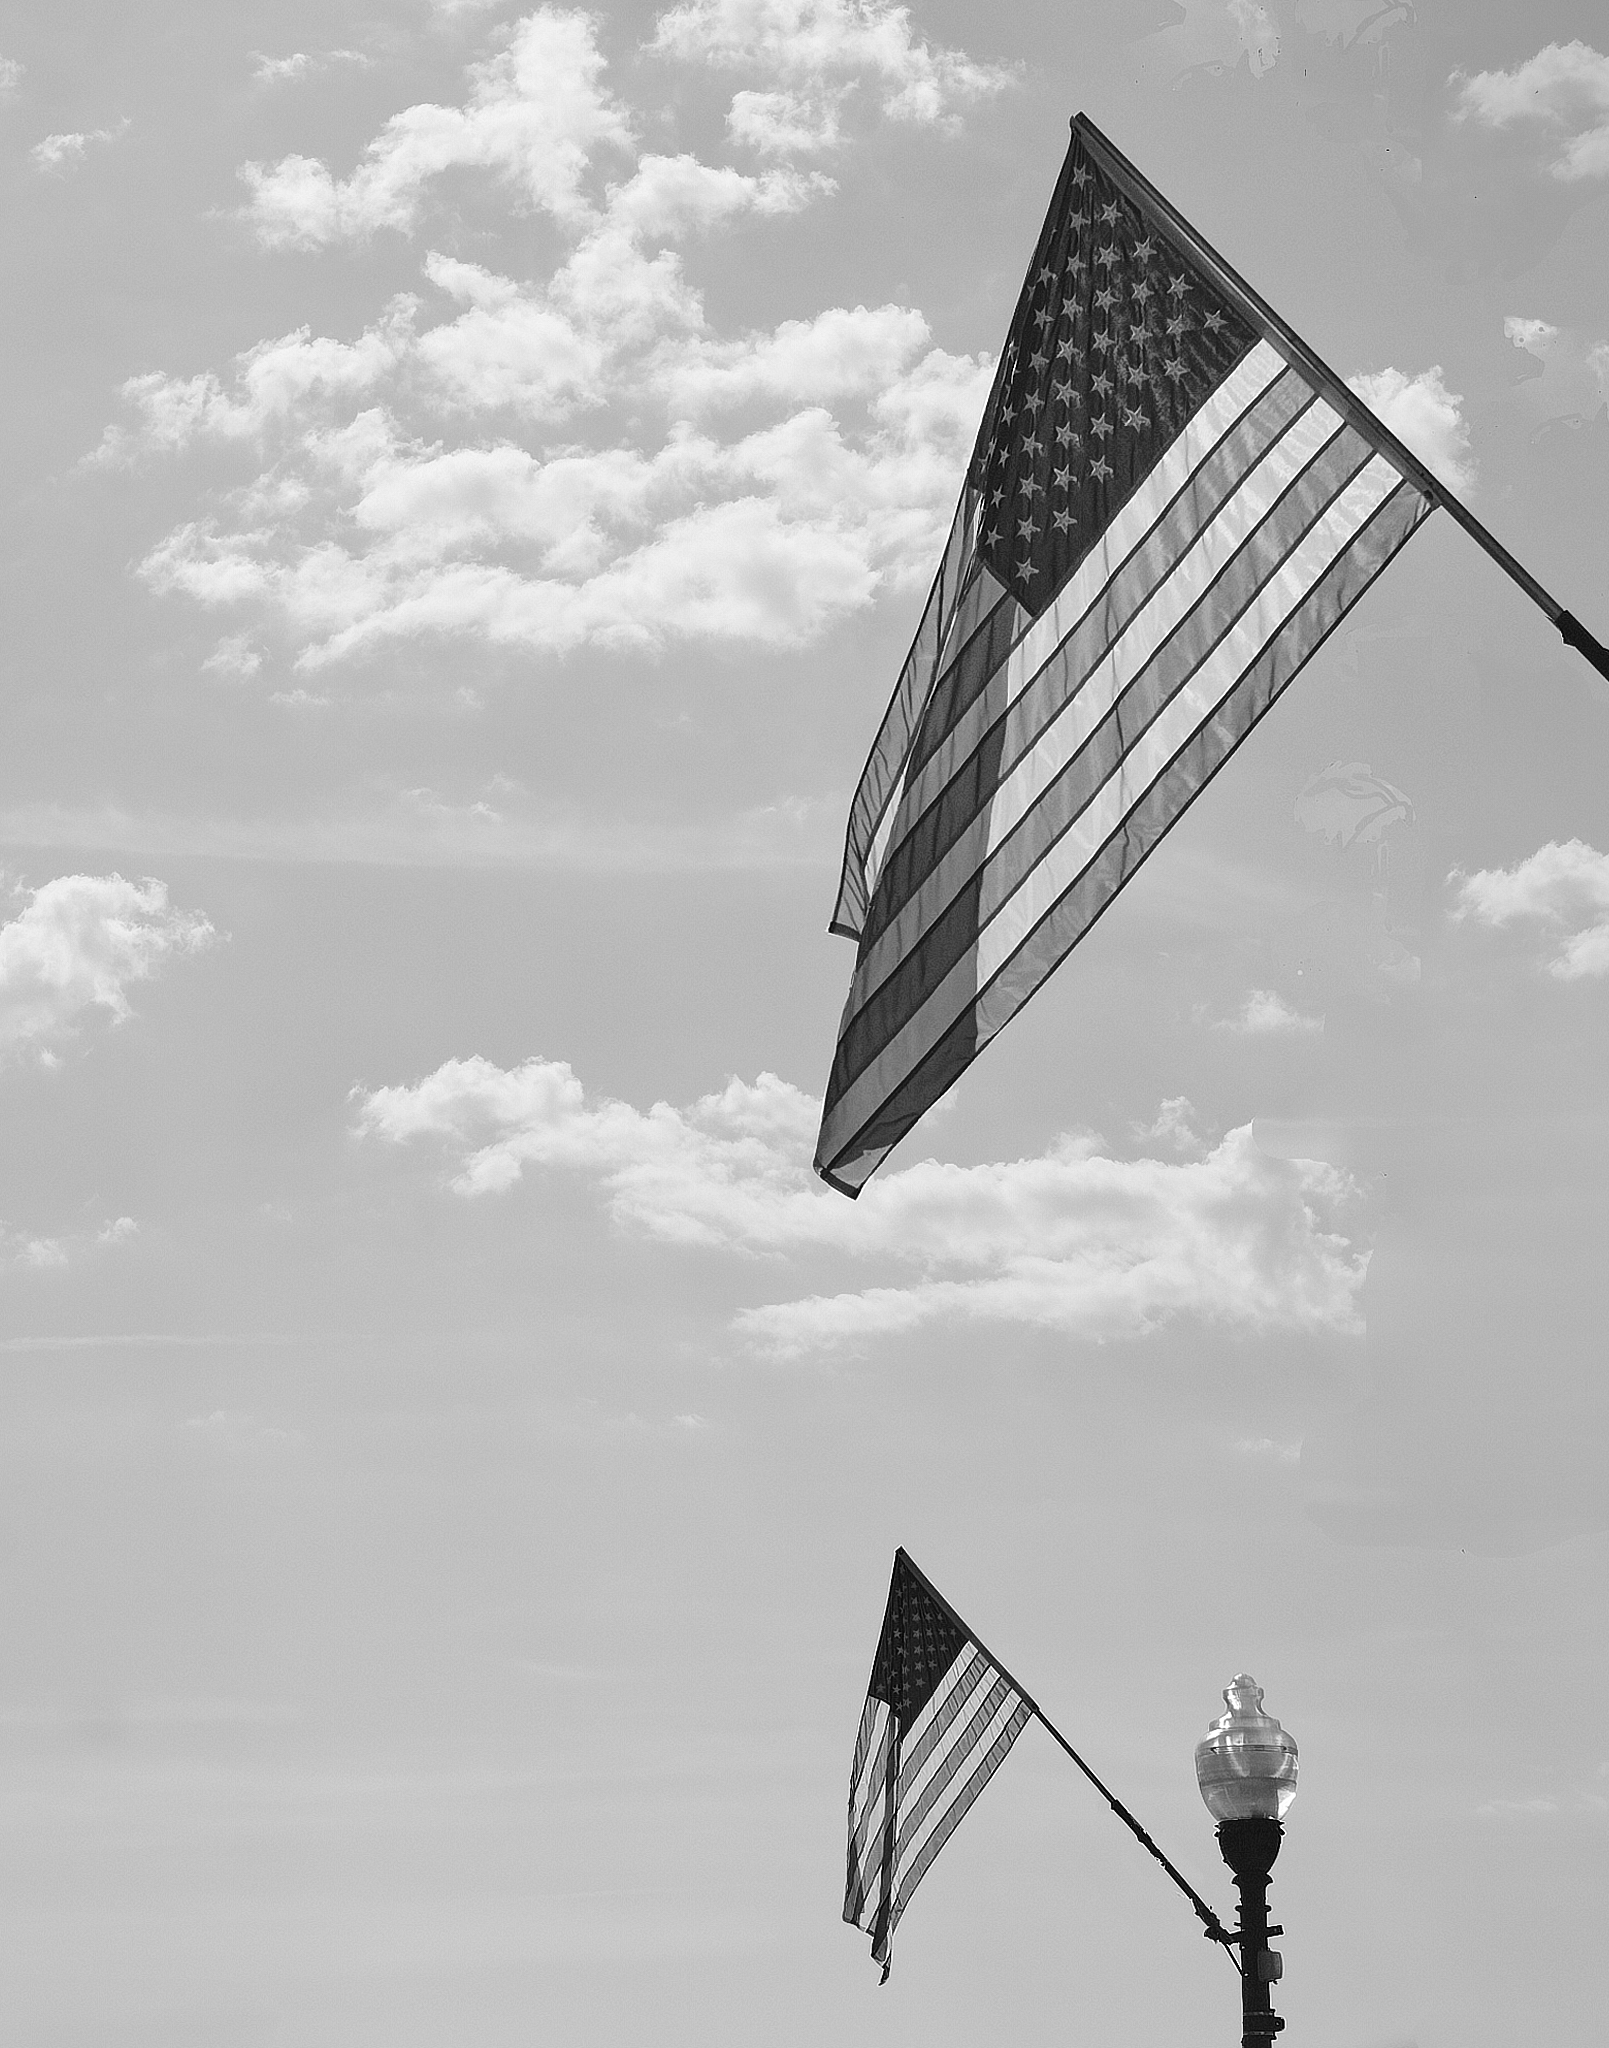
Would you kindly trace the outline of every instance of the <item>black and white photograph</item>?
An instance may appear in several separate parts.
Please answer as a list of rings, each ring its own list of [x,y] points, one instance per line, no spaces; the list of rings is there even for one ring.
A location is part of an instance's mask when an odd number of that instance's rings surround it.
[[[0,498],[0,2038],[18,2048],[868,2048],[1129,2041],[1139,2048],[1603,2048],[1609,1987],[1609,13],[1590,0],[90,0],[0,5],[5,493]]]

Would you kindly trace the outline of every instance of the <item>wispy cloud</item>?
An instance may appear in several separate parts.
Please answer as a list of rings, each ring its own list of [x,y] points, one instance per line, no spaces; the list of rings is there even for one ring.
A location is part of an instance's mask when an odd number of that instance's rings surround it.
[[[131,119],[127,116],[115,126],[82,132],[61,132],[48,135],[29,152],[35,167],[45,173],[60,173],[77,166],[91,148],[108,145],[120,139],[131,127]]]
[[[505,1192],[529,1173],[563,1171],[592,1180],[617,1224],[661,1242],[753,1255],[828,1254],[918,1270],[892,1284],[780,1302],[740,1313],[737,1326],[757,1347],[788,1356],[953,1319],[1024,1324],[1095,1340],[1132,1338],[1183,1315],[1250,1329],[1353,1329],[1365,1260],[1340,1227],[1357,1191],[1346,1175],[1316,1162],[1271,1160],[1256,1148],[1249,1128],[1230,1132],[1199,1160],[1118,1159],[1092,1134],[1063,1135],[1040,1157],[971,1168],[922,1162],[875,1180],[854,1206],[822,1187],[809,1168],[820,1103],[772,1074],[738,1082],[681,1110],[661,1102],[644,1112],[614,1099],[589,1097],[567,1063],[534,1059],[510,1071],[476,1057],[449,1061],[417,1084],[357,1091],[358,1132],[399,1145],[426,1139],[447,1154],[452,1192],[466,1199]]]
[[[20,61],[0,55],[0,104],[18,97],[25,68]]]
[[[1511,926],[1531,927],[1546,934],[1550,948],[1545,970],[1558,980],[1571,981],[1600,978],[1609,973],[1609,856],[1574,838],[1564,843],[1550,842],[1512,867],[1455,874],[1454,915],[1498,930]]]
[[[370,68],[375,60],[362,51],[341,48],[316,52],[298,51],[280,58],[253,51],[253,83],[267,87],[296,82],[325,70],[347,66]]]
[[[707,873],[817,865],[829,857],[842,828],[838,802],[782,795],[770,803],[678,821],[572,805],[540,804],[496,776],[477,790],[444,794],[423,785],[378,796],[369,789],[347,809],[312,815],[189,815],[43,806],[0,812],[0,844],[18,848],[99,848],[120,858],[164,860],[196,856],[286,862],[628,874]]]
[[[1214,1029],[1239,1035],[1257,1037],[1304,1035],[1323,1031],[1323,1020],[1300,1013],[1275,991],[1254,988],[1249,991],[1239,1009],[1228,1017],[1208,1020]]]
[[[48,1235],[13,1228],[0,1221],[0,1265],[42,1273],[62,1271],[91,1255],[126,1244],[138,1234],[138,1226],[132,1217],[121,1216],[94,1230]],[[6,1348],[29,1348],[24,1343]]]
[[[0,1354],[48,1353],[57,1351],[233,1349],[292,1347],[318,1341],[312,1336],[269,1333],[99,1332],[68,1334],[61,1333],[0,1337]]]
[[[1285,1465],[1294,1465],[1300,1462],[1301,1442],[1262,1437],[1237,1440],[1234,1447],[1239,1456]]]
[[[219,1409],[206,1414],[187,1418],[182,1425],[182,1438],[192,1449],[235,1459],[264,1455],[297,1447],[304,1441],[301,1433],[262,1422],[253,1413]]]
[[[856,95],[874,100],[887,119],[918,124],[953,123],[960,109],[1004,88],[1015,76],[1005,68],[979,62],[960,50],[928,44],[913,33],[908,8],[879,0],[687,0],[659,15],[653,47],[658,53],[766,79],[771,90],[740,89],[732,103],[728,124],[734,138],[773,155],[833,147],[840,138],[840,121],[846,106]]]
[[[132,1014],[127,992],[132,983],[150,978],[174,958],[197,952],[217,936],[205,916],[175,909],[161,880],[131,882],[116,874],[97,876],[79,874],[60,877],[35,889],[14,891],[25,907],[0,929],[0,1058],[30,1052],[52,1065],[57,1059],[56,1048],[73,1036],[86,1012],[99,1007],[117,1024]]]
[[[1609,57],[1577,39],[1565,44],[1551,43],[1513,69],[1452,74],[1455,120],[1472,120],[1491,128],[1533,125],[1547,132],[1553,153],[1547,165],[1551,176],[1565,183],[1609,174]]]

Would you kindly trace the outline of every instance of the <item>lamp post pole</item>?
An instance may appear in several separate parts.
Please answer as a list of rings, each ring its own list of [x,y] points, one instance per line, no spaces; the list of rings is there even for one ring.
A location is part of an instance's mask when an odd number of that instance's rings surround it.
[[[1279,1820],[1253,1817],[1225,1821],[1217,1831],[1221,1852],[1233,1873],[1240,1900],[1237,1931],[1242,1974],[1242,2048],[1261,2048],[1283,2030],[1285,2021],[1273,2012],[1270,1985],[1282,1976],[1282,1958],[1268,1946],[1270,1935],[1283,1931],[1269,1925],[1267,1895],[1272,1865],[1284,1834]]]
[[[1218,1846],[1233,1874],[1240,1900],[1237,1933],[1242,1982],[1242,2048],[1267,2048],[1286,2024],[1273,2010],[1270,1987],[1282,1977],[1282,1959],[1268,1941],[1283,1930],[1269,1925],[1267,1897],[1270,1874],[1283,1838],[1282,1819],[1296,1793],[1297,1746],[1276,1718],[1262,1712],[1263,1693],[1249,1674],[1239,1674],[1223,1692],[1227,1710],[1196,1748],[1197,1777],[1203,1798],[1218,1824]]]

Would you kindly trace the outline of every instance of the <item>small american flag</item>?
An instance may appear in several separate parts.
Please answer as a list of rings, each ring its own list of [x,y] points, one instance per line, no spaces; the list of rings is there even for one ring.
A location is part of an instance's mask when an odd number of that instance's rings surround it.
[[[923,1876],[1036,1710],[982,1649],[901,1548],[896,1554],[888,1602],[855,1750],[850,1782],[848,1864],[844,1919],[870,1933],[873,1956],[888,1977],[894,1929]]]
[[[859,944],[826,1098],[816,1170],[850,1196],[1065,957],[1430,510],[1436,488],[1423,470],[1081,117],[1020,297],[931,597],[854,799],[834,928]]]

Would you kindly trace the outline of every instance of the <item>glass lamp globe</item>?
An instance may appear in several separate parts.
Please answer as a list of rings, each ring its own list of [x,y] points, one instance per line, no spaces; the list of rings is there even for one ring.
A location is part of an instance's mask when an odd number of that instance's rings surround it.
[[[1262,1712],[1263,1691],[1249,1674],[1237,1674],[1223,1694],[1228,1711],[1215,1722],[1196,1749],[1196,1772],[1202,1797],[1217,1823],[1260,1817],[1281,1822],[1296,1792],[1298,1769],[1297,1745],[1276,1718]]]

